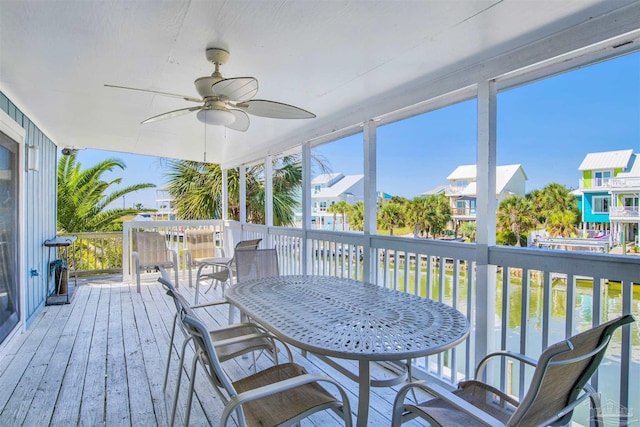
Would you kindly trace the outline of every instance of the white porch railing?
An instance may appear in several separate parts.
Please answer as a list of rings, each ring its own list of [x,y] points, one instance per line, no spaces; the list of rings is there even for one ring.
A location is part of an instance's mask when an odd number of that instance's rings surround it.
[[[358,233],[307,230],[227,222],[223,235],[227,238],[263,238],[262,247],[277,247],[283,274],[304,274],[329,275],[359,279],[366,277],[364,265],[371,265],[370,281],[378,285],[435,299],[455,307],[467,315],[473,325],[470,337],[456,348],[436,356],[414,360],[415,376],[452,384],[461,378],[472,376],[476,361],[472,359],[476,333],[473,323],[475,316],[475,290],[476,245],[466,243],[384,236],[368,236]],[[640,321],[640,284],[640,258],[634,257],[526,248],[490,247],[489,264],[498,267],[495,281],[497,297],[494,329],[488,333],[493,336],[496,348],[521,352],[535,358],[550,344],[621,314],[633,313]],[[624,407],[640,411],[640,390],[630,388],[630,378],[640,378],[640,335],[637,325],[631,325],[616,334],[608,352],[608,358],[593,381],[606,398]],[[491,374],[503,390],[521,398],[531,374],[528,368],[510,365],[495,366]],[[579,408],[575,420],[585,425],[588,416],[586,408]],[[214,227],[223,227],[220,221],[204,221]],[[145,228],[155,225],[149,221],[134,225]],[[182,227],[193,226],[193,222],[186,221]]]
[[[620,218],[635,218],[640,219],[640,212],[639,207],[635,206],[629,207],[625,207],[611,206],[609,215],[611,219]]]
[[[617,177],[615,178],[610,178],[609,185],[613,191],[622,188],[640,188],[640,177],[625,177],[621,178]]]

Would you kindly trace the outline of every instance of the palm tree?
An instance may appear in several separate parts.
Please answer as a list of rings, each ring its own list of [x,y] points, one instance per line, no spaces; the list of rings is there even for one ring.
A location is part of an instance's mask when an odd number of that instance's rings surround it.
[[[364,204],[361,200],[351,205],[348,213],[349,217],[349,225],[351,229],[359,231],[363,231],[364,227]]]
[[[425,233],[427,238],[430,232],[434,238],[445,230],[448,223],[451,219],[452,214],[448,198],[443,194],[433,194],[435,195],[420,196],[413,199],[406,205],[405,212],[405,216],[407,224],[414,228],[414,236],[419,237],[421,233]]]
[[[142,211],[153,211],[153,209],[119,208],[107,208],[110,204],[126,194],[142,189],[156,187],[151,183],[142,183],[117,190],[109,194],[104,194],[112,185],[121,183],[121,177],[108,182],[101,180],[102,174],[116,168],[125,169],[125,163],[115,158],[107,159],[90,168],[81,170],[81,163],[76,161],[76,153],[66,156],[62,156],[58,164],[57,177],[57,195],[58,199],[57,212],[57,223],[58,231],[67,233],[101,231],[111,231],[121,229],[121,220],[125,217],[137,214]]]
[[[576,237],[578,233],[577,224],[579,220],[579,216],[575,210],[569,210],[562,212],[555,212],[549,217],[548,221],[547,230],[552,237]]]
[[[168,160],[168,190],[175,203],[177,217],[181,219],[209,219],[222,217],[221,206],[222,172],[220,165],[180,160]],[[274,160],[272,181],[273,185],[273,221],[276,226],[292,226],[295,219],[294,209],[300,204],[297,199],[302,181],[302,166],[298,156],[288,156]],[[260,164],[246,169],[246,185],[247,219],[250,223],[264,224],[265,191],[263,178],[264,166]],[[240,178],[238,169],[230,169],[227,175],[229,216],[239,221],[240,213],[239,197],[240,191]]]
[[[498,207],[497,218],[498,243],[502,244],[515,243],[515,246],[521,246],[523,239],[526,243],[526,235],[537,223],[534,210],[534,205],[532,201],[525,197],[514,195],[502,201]]]
[[[394,228],[403,226],[404,222],[404,217],[402,209],[402,206],[398,203],[389,202],[382,205],[379,210],[378,215],[378,223],[380,227],[384,229],[389,230],[391,236],[393,236],[393,230]]]
[[[336,211],[342,215],[342,231],[346,230],[345,229],[345,226],[348,220],[348,214],[350,210],[351,205],[347,202],[343,200],[332,205]]]
[[[336,224],[337,214],[339,211],[336,206],[336,202],[332,204],[325,210],[329,213],[333,213],[333,219],[332,228],[334,232],[336,228]]]
[[[476,221],[465,221],[460,225],[459,230],[465,240],[469,242],[475,242],[476,238]]]
[[[577,214],[578,210],[576,199],[570,192],[568,188],[561,184],[557,183],[550,183],[541,189],[533,191],[526,196],[532,201],[535,212],[537,212],[537,221],[546,228],[549,224],[549,220],[554,213],[571,211]]]

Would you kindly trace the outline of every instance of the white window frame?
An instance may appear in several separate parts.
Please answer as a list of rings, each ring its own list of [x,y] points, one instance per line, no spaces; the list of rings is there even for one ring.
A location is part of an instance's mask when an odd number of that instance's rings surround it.
[[[608,214],[610,213],[611,203],[611,197],[609,196],[593,196],[591,206],[592,214]],[[606,201],[607,202],[606,211],[605,210],[601,211],[596,211],[596,200]],[[602,202],[598,205],[604,207],[604,204]]]

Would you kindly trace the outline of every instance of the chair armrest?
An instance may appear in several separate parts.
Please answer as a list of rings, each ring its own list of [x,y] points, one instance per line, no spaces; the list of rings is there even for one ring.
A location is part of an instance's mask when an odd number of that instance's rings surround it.
[[[515,359],[521,362],[529,365],[535,367],[537,366],[537,361],[527,356],[522,354],[509,351],[500,351],[491,353],[483,358],[477,366],[474,378],[479,379],[482,375],[487,364],[489,360],[495,357],[510,358]]]
[[[333,384],[338,390],[341,396],[343,406],[343,410],[350,418],[350,407],[348,398],[345,391],[339,383],[326,375],[322,374],[304,374],[298,376],[243,392],[231,398],[225,407],[221,417],[221,426],[226,426],[230,416],[238,407],[247,402],[255,400],[277,393],[292,389],[313,382],[327,382]]]
[[[399,425],[400,417],[403,411],[404,399],[408,391],[413,388],[418,388],[432,395],[437,396],[481,423],[490,427],[495,427],[504,426],[505,424],[459,397],[445,388],[433,383],[429,384],[425,381],[417,381],[403,386],[398,393],[394,402],[393,421],[393,425]]]
[[[210,307],[211,306],[224,305],[229,304],[229,302],[225,300],[221,300],[223,301],[218,301],[200,304],[195,305],[191,305],[190,308],[194,309]]]

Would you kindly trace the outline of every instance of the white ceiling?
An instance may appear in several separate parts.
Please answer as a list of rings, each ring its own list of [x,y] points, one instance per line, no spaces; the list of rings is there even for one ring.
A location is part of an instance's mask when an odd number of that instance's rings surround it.
[[[261,86],[257,98],[289,103],[316,113],[317,118],[306,120],[279,120],[252,116],[250,129],[244,133],[211,126],[206,128],[207,161],[230,165],[280,150],[420,101],[437,92],[437,81],[498,57],[505,57],[531,44],[624,7],[638,13],[638,0],[499,0],[299,1],[243,0],[219,1],[84,1],[0,0],[0,89],[59,145],[188,159],[202,160],[205,147],[205,126],[192,114],[140,126],[143,119],[168,111],[196,105],[180,99],[103,87],[106,83],[197,96],[192,80],[214,71],[203,55],[207,47],[221,47],[231,51],[230,61],[220,69],[225,77],[254,76]],[[549,42],[549,56],[561,53]]]

